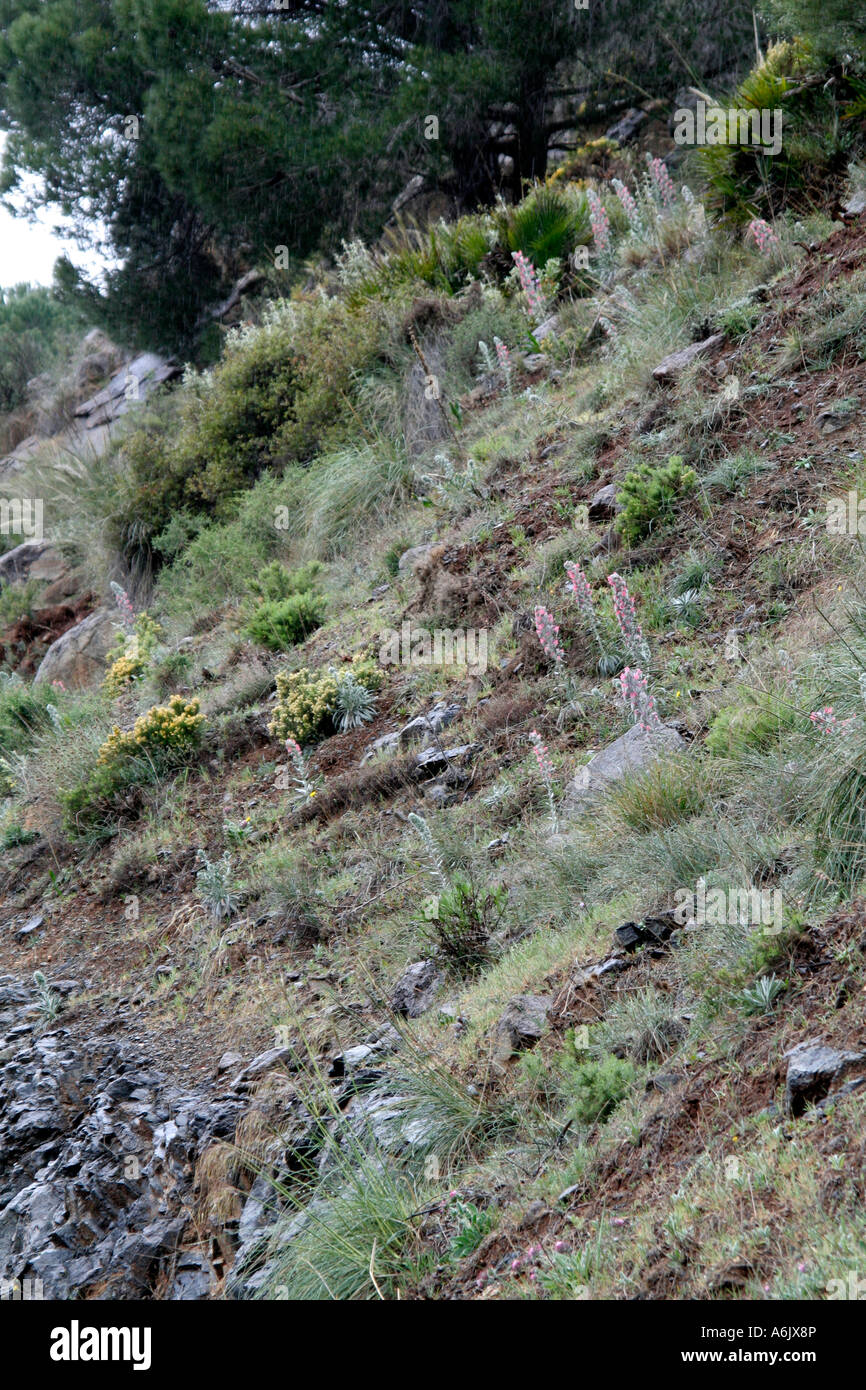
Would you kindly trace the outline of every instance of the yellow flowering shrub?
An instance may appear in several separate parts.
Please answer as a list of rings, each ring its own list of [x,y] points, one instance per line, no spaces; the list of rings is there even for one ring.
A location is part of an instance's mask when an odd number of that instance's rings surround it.
[[[160,625],[146,613],[142,613],[136,620],[134,633],[121,634],[116,645],[109,654],[110,666],[102,686],[110,696],[116,696],[126,689],[130,683],[144,675],[151,656],[162,633]]]
[[[200,711],[200,701],[196,698],[186,701],[181,695],[173,695],[166,706],[155,706],[137,719],[131,731],[123,732],[116,726],[99,751],[96,764],[106,766],[127,758],[168,749],[185,750],[197,744],[204,718]]]
[[[337,679],[328,672],[312,672],[305,667],[297,671],[277,673],[276,682],[278,699],[269,728],[273,735],[282,740],[291,737],[301,744],[310,742],[330,718],[336,706]]]
[[[374,659],[358,653],[352,660],[351,667],[351,673],[357,682],[373,693],[378,692],[385,683],[385,674]]]
[[[137,719],[132,729],[124,732],[116,725],[99,750],[95,765],[85,781],[61,793],[68,827],[78,830],[88,829],[95,823],[107,820],[112,798],[124,789],[153,778],[164,772],[198,745],[205,720],[201,713],[198,699],[185,700],[181,695],[173,695],[166,706],[155,706]]]

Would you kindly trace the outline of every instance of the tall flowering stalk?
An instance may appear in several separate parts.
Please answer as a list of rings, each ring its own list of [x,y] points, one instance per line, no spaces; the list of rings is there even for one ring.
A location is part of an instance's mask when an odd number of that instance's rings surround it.
[[[540,643],[547,657],[555,663],[558,669],[562,667],[564,652],[559,639],[559,627],[550,611],[538,604],[534,611],[535,628]]]
[[[579,564],[569,561],[564,564],[567,577],[566,591],[573,596],[581,614],[591,626],[597,646],[602,653],[604,649],[599,630],[590,586],[585,574]]]
[[[129,633],[133,633],[135,626],[135,611],[127,592],[113,580],[110,584],[124,629]]]
[[[444,862],[437,848],[431,831],[426,819],[414,812],[410,812],[407,818],[419,835],[432,873],[444,889],[448,890],[450,886],[445,870]]]
[[[610,222],[605,208],[601,200],[595,191],[591,189],[586,191],[594,242],[596,249],[600,254],[606,252],[610,244]]]
[[[293,737],[289,737],[284,741],[287,752],[294,768],[295,798],[299,800],[308,800],[316,796],[316,790],[310,777],[307,761],[300,746]]]
[[[643,231],[643,223],[634,197],[624,183],[616,177],[611,182],[624,211],[630,227],[634,231]]]
[[[762,254],[768,252],[772,247],[780,245],[780,239],[772,228],[764,219],[754,218],[748,223],[747,234],[752,236]]]
[[[667,168],[663,160],[647,156],[650,175],[660,197],[663,207],[668,208],[672,206],[676,197],[676,190]]]
[[[534,318],[539,319],[543,316],[545,309],[545,301],[541,288],[538,274],[532,263],[519,251],[514,251],[512,257],[516,266],[521,287],[526,296],[530,313]]]
[[[528,736],[532,744],[540,774],[548,797],[550,812],[552,834],[558,834],[558,820],[553,785],[553,766],[546,746],[536,730],[532,730]]]
[[[640,662],[645,666],[649,664],[650,656],[649,648],[636,615],[634,604],[624,579],[616,571],[607,578],[613,592],[614,611],[626,646],[627,654],[632,661]]]
[[[649,733],[663,728],[662,722],[657,712],[653,696],[649,693],[647,677],[639,668],[626,667],[619,676],[622,698],[629,707],[636,724],[645,732]]]
[[[513,366],[510,352],[507,346],[495,335],[493,340],[498,364],[504,378],[506,385],[506,390],[510,396],[512,387],[512,374]]]

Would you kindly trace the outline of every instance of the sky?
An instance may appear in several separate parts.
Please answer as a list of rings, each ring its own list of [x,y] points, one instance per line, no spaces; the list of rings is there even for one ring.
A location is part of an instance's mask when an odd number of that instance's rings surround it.
[[[0,289],[24,282],[41,285],[51,285],[55,259],[65,252],[74,264],[93,273],[98,271],[102,264],[101,258],[93,252],[80,250],[74,241],[64,236],[64,221],[57,208],[48,208],[41,211],[35,223],[22,216],[16,217],[0,205]],[[5,132],[0,132],[0,157],[7,138]]]

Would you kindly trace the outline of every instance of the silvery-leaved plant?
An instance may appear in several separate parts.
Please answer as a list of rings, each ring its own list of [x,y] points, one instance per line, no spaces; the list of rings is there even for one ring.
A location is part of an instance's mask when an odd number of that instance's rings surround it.
[[[421,840],[428,863],[432,873],[443,888],[448,889],[450,885],[445,870],[444,862],[439,852],[427,821],[421,816],[414,812],[410,812],[407,818],[417,832]]]
[[[204,852],[200,850],[198,855],[203,867],[196,872],[197,895],[214,922],[230,918],[238,908],[240,899],[234,888],[231,859],[227,850],[221,859],[213,862],[209,860]]]
[[[338,678],[334,716],[334,723],[341,732],[360,727],[363,723],[370,722],[375,716],[375,696],[349,672]]]

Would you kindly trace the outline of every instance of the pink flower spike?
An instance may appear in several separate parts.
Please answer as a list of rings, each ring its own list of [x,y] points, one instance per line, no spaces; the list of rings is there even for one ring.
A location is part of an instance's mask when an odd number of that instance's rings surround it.
[[[664,207],[669,208],[675,200],[676,194],[674,185],[664,161],[659,158],[652,158],[649,162],[650,173],[655,184]]]
[[[563,661],[564,653],[558,638],[559,627],[556,623],[552,614],[543,606],[537,605],[534,611],[535,628],[540,643],[546,655],[558,665]]]
[[[625,580],[615,572],[608,576],[608,582],[612,589],[615,614],[626,645],[627,653],[631,660],[642,662],[645,667],[648,663],[650,655],[649,648],[636,615],[634,603],[630,595]]]
[[[622,696],[624,701],[630,708],[635,721],[643,731],[648,733],[663,727],[652,696],[649,692],[647,678],[640,669],[626,667],[619,677]]]
[[[602,253],[607,250],[610,242],[610,224],[606,209],[595,191],[590,189],[587,193],[587,200],[589,208],[594,243],[598,252]]]
[[[747,234],[751,235],[761,252],[766,253],[771,247],[780,245],[779,237],[764,219],[754,218],[748,223]]]

